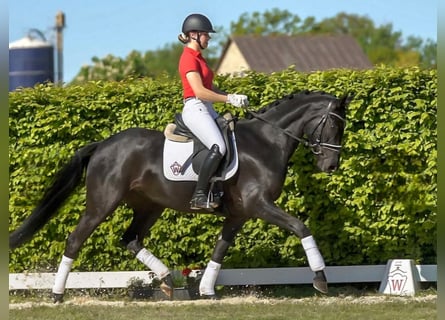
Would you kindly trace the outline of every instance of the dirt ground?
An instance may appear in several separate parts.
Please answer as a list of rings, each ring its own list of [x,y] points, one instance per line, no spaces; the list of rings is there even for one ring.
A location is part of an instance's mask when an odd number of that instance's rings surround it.
[[[190,304],[194,305],[217,304],[276,304],[284,301],[289,302],[306,304],[311,302],[324,305],[333,304],[378,304],[388,302],[422,302],[437,302],[437,295],[433,294],[416,297],[403,297],[383,295],[375,295],[355,297],[356,296],[332,297],[325,297],[293,298],[260,298],[253,296],[236,297],[224,298],[220,300],[189,300],[167,301],[117,301],[101,300],[96,298],[84,297],[74,297],[64,302],[67,305],[94,305],[101,306],[126,307],[130,305],[140,306],[149,305],[185,305]],[[53,307],[58,305],[51,302],[41,302],[33,301],[31,302],[9,303],[9,309],[22,309],[42,306]]]

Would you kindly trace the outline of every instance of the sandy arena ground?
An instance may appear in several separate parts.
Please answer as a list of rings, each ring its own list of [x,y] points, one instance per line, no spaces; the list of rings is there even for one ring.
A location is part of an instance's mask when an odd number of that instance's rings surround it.
[[[405,297],[378,295],[363,296],[357,297],[352,296],[336,297],[315,297],[294,299],[286,298],[279,299],[265,298],[260,298],[252,296],[236,297],[224,298],[220,300],[191,300],[163,301],[111,301],[85,297],[74,297],[64,302],[65,305],[91,305],[117,307],[154,305],[177,305],[177,306],[189,304],[199,305],[210,304],[276,304],[285,302],[290,303],[311,303],[319,305],[338,304],[342,303],[347,304],[375,304],[395,302],[403,302],[410,303],[416,301],[437,302],[437,295],[430,294],[418,297]],[[9,303],[9,309],[20,309],[44,306],[49,307],[57,307],[58,304],[47,302],[23,302],[21,303]]]

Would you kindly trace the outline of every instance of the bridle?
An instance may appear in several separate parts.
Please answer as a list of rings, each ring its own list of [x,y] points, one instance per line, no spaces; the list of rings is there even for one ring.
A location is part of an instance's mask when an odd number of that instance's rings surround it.
[[[260,120],[268,124],[284,133],[284,134],[310,148],[314,154],[319,155],[323,153],[322,150],[327,149],[336,152],[340,152],[341,148],[341,145],[326,143],[321,141],[323,131],[329,117],[335,117],[343,122],[347,122],[344,118],[337,114],[332,111],[333,105],[333,101],[330,101],[326,109],[326,112],[324,113],[312,132],[311,136],[314,135],[318,128],[320,128],[319,133],[317,137],[312,144],[307,138],[295,136],[293,133],[286,129],[281,128],[274,123],[264,118],[257,113],[251,110],[247,109],[247,112],[255,118]]]

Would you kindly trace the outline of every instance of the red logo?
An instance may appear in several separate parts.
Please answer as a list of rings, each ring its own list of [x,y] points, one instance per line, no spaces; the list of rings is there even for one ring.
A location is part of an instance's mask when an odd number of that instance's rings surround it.
[[[179,175],[182,168],[182,167],[179,163],[175,161],[172,165],[170,165],[171,170],[174,176],[175,174],[175,176]]]
[[[400,265],[396,265],[396,269],[390,272],[388,279],[390,287],[390,293],[393,294],[402,294],[404,293],[404,289],[407,282],[407,272],[400,269]]]

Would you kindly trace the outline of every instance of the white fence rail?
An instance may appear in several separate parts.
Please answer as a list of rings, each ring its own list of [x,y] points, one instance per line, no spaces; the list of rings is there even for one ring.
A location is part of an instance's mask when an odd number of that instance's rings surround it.
[[[222,269],[216,281],[216,285],[273,285],[296,284],[311,284],[314,274],[308,267],[290,267],[288,268],[259,268],[237,269]],[[121,271],[119,272],[70,272],[67,282],[66,288],[80,289],[93,288],[126,288],[131,280],[136,278],[143,279],[149,282],[149,271]],[[336,266],[326,267],[325,271],[329,283],[356,283],[381,282],[385,276],[385,271],[386,265],[364,265],[360,266]],[[48,289],[52,288],[54,281],[55,273],[11,273],[9,276],[9,290],[30,289]],[[422,282],[437,282],[437,265],[416,265],[417,279]],[[179,274],[181,272],[176,270],[175,273]]]

